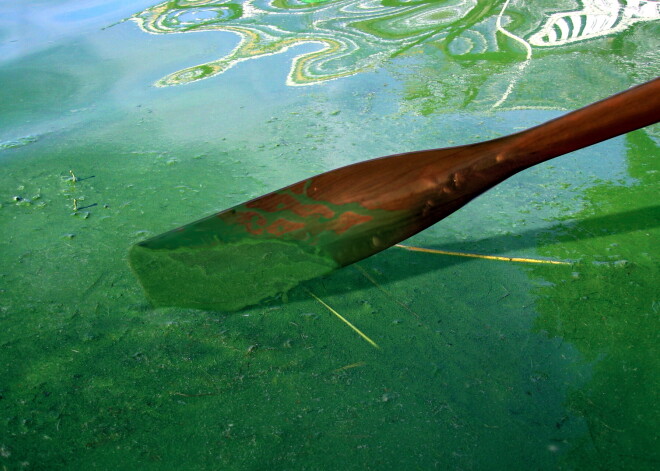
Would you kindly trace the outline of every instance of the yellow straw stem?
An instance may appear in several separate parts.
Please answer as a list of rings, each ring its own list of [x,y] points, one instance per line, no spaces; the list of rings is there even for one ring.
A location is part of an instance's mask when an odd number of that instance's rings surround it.
[[[341,315],[317,296],[310,291],[308,291],[310,295],[325,307],[332,313],[345,323],[357,333],[370,344],[377,349],[381,348],[372,340],[362,332],[349,321]]]
[[[447,251],[442,250],[432,249],[396,244],[395,246],[408,250],[427,253],[475,258],[513,262],[548,264],[565,265],[571,265],[570,262],[550,260],[534,259],[527,258],[505,257],[467,253]]]

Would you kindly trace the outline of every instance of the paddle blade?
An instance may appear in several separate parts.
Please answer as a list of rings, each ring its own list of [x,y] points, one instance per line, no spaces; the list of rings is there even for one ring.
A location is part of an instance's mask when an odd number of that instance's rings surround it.
[[[240,309],[286,292],[303,281],[318,277],[372,255],[393,245],[428,227],[460,207],[504,176],[488,168],[466,179],[465,168],[474,164],[474,146],[463,146],[456,148],[416,152],[371,160],[330,171],[139,243],[130,250],[129,260],[150,300],[157,306],[175,306],[228,311]],[[490,152],[490,145],[482,145],[478,154],[481,158]]]
[[[335,204],[310,198],[312,179],[310,179],[136,244],[129,251],[129,262],[151,302],[157,306],[175,306],[211,310],[234,311],[286,292],[303,281],[318,277],[388,247],[395,233],[400,233],[403,211],[370,210],[355,202]]]

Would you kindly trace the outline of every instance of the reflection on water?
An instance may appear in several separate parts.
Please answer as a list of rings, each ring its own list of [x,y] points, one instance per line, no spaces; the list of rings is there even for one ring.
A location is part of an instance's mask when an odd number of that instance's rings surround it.
[[[567,8],[565,4],[544,8],[535,3],[505,2],[499,11],[483,13],[480,17],[453,30],[442,41],[428,44],[421,50],[425,54],[416,61],[414,73],[401,69],[394,72],[406,86],[403,111],[426,115],[460,109],[476,112],[499,107],[509,109],[574,109],[656,76],[660,59],[655,31],[657,22],[644,21],[658,18],[658,2],[628,2],[626,7],[612,5],[608,15],[616,17],[613,28],[606,27],[606,23],[593,19],[594,1],[587,0]],[[599,76],[589,75],[588,70],[600,70]],[[565,23],[570,18],[574,26],[568,29]]]
[[[475,0],[453,0],[442,2],[357,1],[352,0],[326,1],[308,3],[298,0],[250,0],[239,2],[191,1],[182,0],[160,4],[137,14],[134,18],[143,30],[152,33],[169,33],[216,30],[235,32],[242,37],[240,44],[226,57],[176,72],[160,80],[156,85],[165,86],[192,82],[219,74],[241,61],[282,52],[293,46],[305,43],[319,44],[320,49],[299,55],[294,59],[288,78],[288,85],[307,85],[354,74],[374,66],[384,59],[422,42],[430,40],[467,15],[476,5]]]
[[[305,43],[318,44],[317,50],[300,54],[294,58],[287,81],[288,85],[308,85],[355,74],[373,67],[385,60],[423,45],[435,46],[451,57],[459,56],[470,60],[505,61],[513,64],[520,73],[531,56],[531,47],[552,47],[621,32],[634,23],[659,18],[658,1],[630,0],[622,7],[617,0],[585,0],[573,10],[556,13],[534,4],[532,11],[520,2],[488,0],[409,0],[245,0],[227,1],[201,0],[177,0],[160,3],[132,17],[144,31],[151,33],[174,33],[216,30],[234,32],[241,36],[240,44],[225,57],[175,72],[158,81],[157,86],[167,86],[194,82],[220,74],[242,61],[283,52],[292,47]],[[516,80],[512,80],[503,98],[507,96]]]
[[[540,30],[530,37],[529,42],[535,46],[560,46],[565,44],[622,32],[636,22],[652,20],[660,18],[660,14],[657,1],[633,0],[627,1],[623,7],[618,0],[584,0],[580,9],[562,12],[551,15]]]

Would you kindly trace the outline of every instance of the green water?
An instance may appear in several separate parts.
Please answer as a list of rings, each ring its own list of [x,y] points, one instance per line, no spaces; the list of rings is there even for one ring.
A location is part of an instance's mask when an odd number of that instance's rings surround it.
[[[651,1],[603,11],[608,2],[517,2],[353,2],[258,1],[254,3],[114,1],[44,1],[0,2],[0,446],[0,469],[553,469],[641,470],[658,468],[658,392],[659,158],[657,126],[557,159],[518,175],[406,243],[420,247],[494,255],[571,261],[572,265],[536,265],[418,253],[394,248],[311,282],[282,299],[236,313],[151,306],[127,264],[133,243],[332,168],[381,155],[478,141],[511,133],[660,74],[658,27]],[[348,319],[382,348],[374,349],[306,292],[305,288]],[[585,26],[599,14],[600,31]],[[584,24],[567,23],[569,11]]]

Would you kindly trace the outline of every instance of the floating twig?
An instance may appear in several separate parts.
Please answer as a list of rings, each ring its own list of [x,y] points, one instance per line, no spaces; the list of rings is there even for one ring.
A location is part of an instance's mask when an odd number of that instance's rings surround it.
[[[458,252],[446,251],[442,250],[432,249],[397,244],[394,246],[413,251],[436,254],[467,257],[501,261],[529,263],[546,264],[571,265],[571,262],[551,260],[525,258],[511,257],[506,257]]]
[[[355,326],[331,307],[310,291],[307,292],[315,299],[332,313],[345,323],[376,349],[380,349],[380,347],[372,340],[362,332]]]

